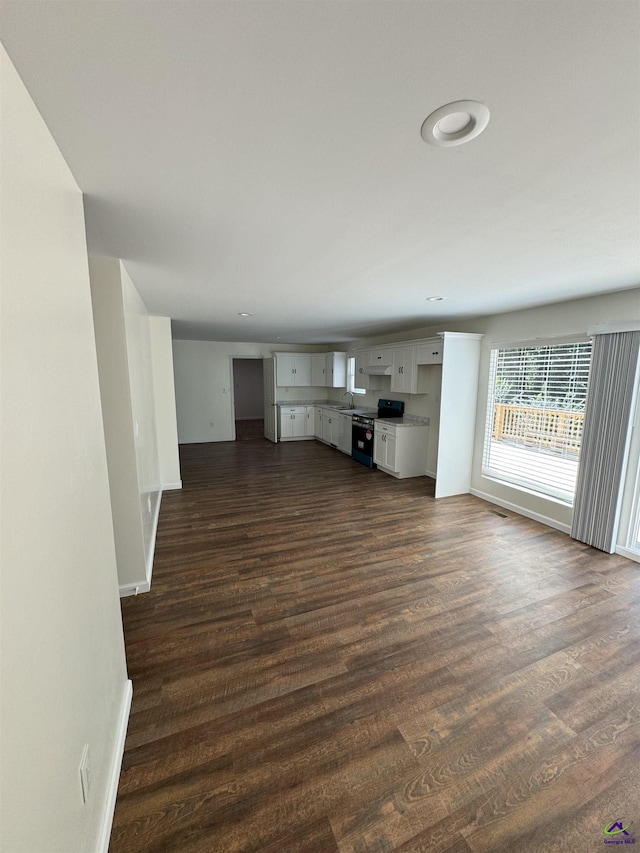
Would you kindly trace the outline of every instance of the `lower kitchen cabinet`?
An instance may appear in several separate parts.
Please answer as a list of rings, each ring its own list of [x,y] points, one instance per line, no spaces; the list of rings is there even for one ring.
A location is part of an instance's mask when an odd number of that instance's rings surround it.
[[[352,422],[350,416],[336,411],[332,409],[322,409],[322,433],[320,437],[322,441],[335,447],[346,454],[351,455],[351,432]]]
[[[376,421],[374,428],[374,462],[379,469],[399,479],[425,475],[426,471],[428,440],[428,426],[421,426],[396,425]]]
[[[313,432],[308,433],[308,415],[306,406],[280,406],[279,438],[281,441],[290,440],[298,440],[302,438],[313,438]]]

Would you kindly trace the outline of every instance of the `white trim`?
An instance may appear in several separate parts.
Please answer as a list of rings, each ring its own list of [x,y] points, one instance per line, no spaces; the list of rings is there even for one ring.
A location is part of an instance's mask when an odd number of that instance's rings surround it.
[[[146,581],[136,583],[132,583],[119,586],[119,594],[120,598],[150,591],[150,582]]]
[[[640,563],[640,553],[636,551],[631,550],[628,548],[621,546],[616,546],[615,553],[633,561]]]
[[[609,334],[640,330],[640,320],[634,320],[630,321],[624,321],[612,324],[599,324],[588,327],[587,332],[588,336],[590,337],[601,334]]]
[[[570,525],[564,524],[554,519],[532,511],[506,500],[500,499],[477,489],[471,488],[469,493],[486,501],[497,505],[541,523],[567,534],[570,534]]]
[[[155,508],[145,574],[145,581],[131,583],[119,586],[119,594],[120,598],[150,591],[151,584],[157,532],[163,489],[157,491],[158,497]]]
[[[427,470],[426,472],[425,470],[425,475],[435,480],[436,478],[436,472]]]
[[[162,485],[162,492],[170,490],[178,490],[182,489],[183,485],[182,480],[172,483],[166,483]]]
[[[115,808],[118,787],[124,751],[127,729],[132,702],[133,688],[131,680],[126,680],[124,692],[121,703],[120,714],[116,731],[116,736],[104,806],[104,809],[97,846],[98,853],[108,853],[109,844]]]
[[[158,497],[155,509],[147,559],[146,572],[146,580],[150,589],[153,567],[157,532],[162,495],[163,493],[161,488],[158,493]]]
[[[579,343],[587,343],[591,337],[585,333],[580,334],[567,335],[552,337],[541,337],[533,339],[519,339],[507,341],[489,341],[489,350],[502,349],[514,349],[561,346],[566,344]]]

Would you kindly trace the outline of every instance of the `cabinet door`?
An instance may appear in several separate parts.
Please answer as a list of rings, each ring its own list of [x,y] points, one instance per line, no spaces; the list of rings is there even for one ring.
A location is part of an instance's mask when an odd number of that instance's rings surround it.
[[[307,423],[307,418],[306,411],[291,414],[292,432],[292,437],[303,437],[306,435]]]
[[[375,431],[374,436],[374,445],[373,460],[375,464],[386,467],[385,443],[383,440],[385,434]]]
[[[398,472],[397,461],[397,439],[395,434],[391,433],[387,433],[385,437],[386,465],[387,468],[397,473]]]
[[[287,411],[281,410],[280,413],[280,438],[288,438],[292,437],[293,432],[292,431],[292,418],[291,413]]]
[[[331,416],[331,444],[339,448],[343,430],[343,422],[344,416],[341,414],[336,414]]]
[[[322,437],[324,441],[331,443],[332,437],[332,429],[333,415],[330,410],[323,410],[322,425]]]
[[[393,351],[393,370],[391,378],[391,391],[410,393],[417,393],[417,378],[416,353],[415,346],[395,348]]]
[[[314,434],[316,438],[322,438],[322,430],[323,412],[322,408],[318,407],[315,409],[314,426]]]
[[[326,353],[315,353],[311,355],[311,386],[327,386],[326,375]]]
[[[376,425],[374,435],[374,463],[397,473],[397,442],[396,433],[394,428],[386,425]]]
[[[416,362],[418,365],[425,364],[443,364],[443,339],[436,338],[416,346]]]
[[[326,353],[326,384],[330,387],[346,387],[346,354],[339,352]]]
[[[294,361],[294,385],[299,386],[311,386],[311,354],[296,354]]]
[[[294,384],[295,373],[294,375],[295,358],[293,355],[285,354],[278,354],[276,357],[276,384],[279,386],[290,386]]]
[[[305,436],[315,436],[315,407],[309,406],[306,411],[306,425]]]

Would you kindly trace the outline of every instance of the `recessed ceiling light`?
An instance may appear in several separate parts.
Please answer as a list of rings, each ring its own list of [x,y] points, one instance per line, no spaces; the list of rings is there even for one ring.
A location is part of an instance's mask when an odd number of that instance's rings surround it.
[[[464,100],[452,102],[443,106],[431,113],[424,122],[421,129],[421,135],[426,143],[439,147],[449,147],[459,145],[467,142],[479,135],[488,125],[490,114],[486,106],[477,101]]]
[[[447,298],[443,296],[433,296],[431,297],[426,297],[427,301],[436,302],[443,301]]]
[[[238,312],[238,316],[244,317],[248,317],[252,316],[252,314],[245,312]]]

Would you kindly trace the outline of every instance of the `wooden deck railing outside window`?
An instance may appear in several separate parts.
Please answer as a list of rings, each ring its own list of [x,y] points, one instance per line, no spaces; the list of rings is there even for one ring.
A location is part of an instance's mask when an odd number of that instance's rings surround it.
[[[557,453],[568,454],[580,452],[584,413],[566,410],[554,410],[496,403],[494,416],[493,437],[497,441],[508,440],[523,444],[528,447],[543,447]]]

